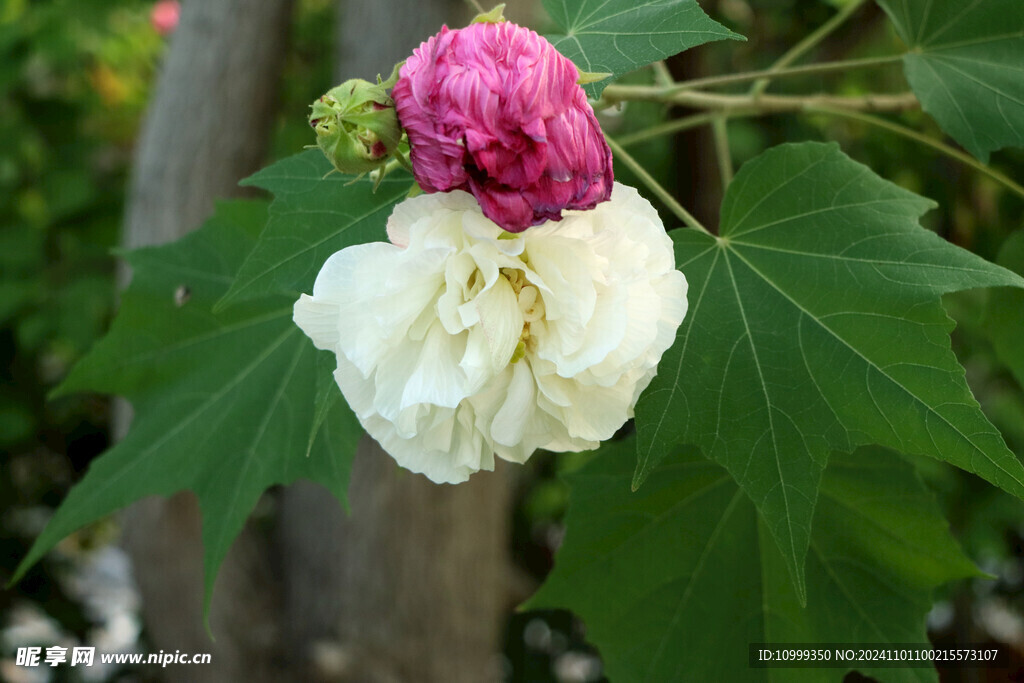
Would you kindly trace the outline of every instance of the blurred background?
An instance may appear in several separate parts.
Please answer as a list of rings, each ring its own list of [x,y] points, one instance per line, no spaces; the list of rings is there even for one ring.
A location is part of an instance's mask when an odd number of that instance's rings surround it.
[[[119,271],[113,248],[165,242],[201,225],[218,197],[241,196],[238,179],[313,142],[306,120],[308,104],[341,79],[382,75],[443,23],[463,25],[474,12],[464,2],[446,0],[0,0],[0,561],[0,580],[4,583],[68,490],[128,422],[127,412],[107,396],[81,395],[48,401],[47,394],[107,328],[116,310]],[[599,654],[586,643],[585,627],[567,612],[519,613],[513,609],[542,582],[562,539],[567,490],[557,477],[587,457],[537,454],[525,468],[500,468],[454,490],[396,474],[367,442],[354,464],[351,518],[319,487],[305,483],[268,492],[222,569],[212,608],[213,643],[203,629],[197,511],[190,495],[141,502],[121,515],[70,536],[13,589],[0,592],[0,681],[603,681]],[[984,176],[925,147],[856,122],[818,116],[780,115],[729,121],[731,154],[737,166],[775,143],[831,139],[882,176],[941,203],[925,219],[927,227],[993,261],[1006,235],[1023,227],[1024,203]],[[969,556],[997,578],[949,586],[939,597],[928,623],[935,643],[1001,643],[1024,654],[1024,505],[981,481],[931,460],[919,463]],[[705,45],[668,62],[675,79],[763,68],[832,15],[842,3],[817,0],[702,0],[706,13],[747,37],[749,42]],[[945,300],[958,325],[953,343],[977,398],[1019,456],[1024,454],[1024,392],[998,361],[979,324],[984,292],[966,292]],[[700,129],[630,146],[631,151],[705,223],[716,224],[721,191],[711,135]],[[26,645],[93,645],[100,652],[212,652],[212,666],[17,667],[12,653]],[[811,57],[824,61],[892,53],[900,47],[881,10],[869,3]],[[900,92],[907,88],[897,68],[789,80],[772,86],[778,92]],[[691,112],[654,104],[630,104],[601,115],[607,133],[622,137]],[[547,21],[538,0],[512,0],[505,16],[543,31]],[[995,154],[993,164],[1012,177],[1022,177],[1024,152],[1008,150]],[[940,130],[919,110],[900,115],[904,122],[941,139]],[[969,669],[943,672],[944,681],[980,681],[998,673]],[[615,169],[620,180],[638,186],[626,169]],[[628,80],[651,83],[651,73],[637,73]]]

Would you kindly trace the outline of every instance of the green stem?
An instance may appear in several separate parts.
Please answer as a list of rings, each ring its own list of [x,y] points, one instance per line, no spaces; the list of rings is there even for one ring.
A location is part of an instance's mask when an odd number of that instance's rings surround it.
[[[729,146],[729,142],[727,128],[727,117],[724,115],[720,115],[711,122],[713,131],[715,149],[717,158],[722,187],[723,196],[724,195],[732,179],[734,171]]]
[[[647,172],[639,162],[625,151],[620,144],[608,136],[607,141],[614,155],[621,161],[685,224],[689,227],[697,229],[707,234],[712,234]]]
[[[778,69],[772,69],[709,77],[680,82],[670,87],[656,86],[642,86],[608,85],[602,93],[602,99],[611,104],[626,100],[635,99],[637,95],[644,95],[646,99],[668,100],[673,94],[700,88],[712,87],[759,80],[768,77],[775,78],[873,67],[891,64],[902,60],[902,54],[827,62]]]
[[[723,113],[713,112],[693,115],[669,121],[629,134],[618,137],[618,142],[621,146],[626,147],[659,137],[673,134],[713,123],[718,118],[722,117]],[[736,116],[755,116],[761,111],[754,109],[747,111],[730,110],[725,116],[729,117]]]
[[[654,73],[654,77],[655,83],[663,87],[671,87],[675,85],[675,81],[665,61],[664,60],[660,60],[653,63],[652,66]]]
[[[982,163],[973,157],[938,140],[907,127],[879,117],[853,111],[823,106],[812,106],[805,109],[806,113],[818,113],[840,117],[858,121],[881,128],[928,146],[971,167],[1001,184],[1024,199],[1024,188],[1010,178]]]
[[[928,146],[950,157],[967,165],[992,179],[1018,196],[1024,198],[1024,187],[1002,173],[980,162],[973,157],[942,142],[909,128],[880,117],[846,109],[812,105],[802,109],[806,113],[829,115],[860,121],[889,131]],[[654,138],[713,123],[722,114],[718,113],[702,113],[662,124],[619,138],[618,143],[623,146],[635,144]],[[777,114],[783,112],[753,108],[732,110],[728,111],[728,118],[744,118]]]
[[[830,19],[782,55],[768,70],[768,75],[756,81],[750,89],[749,94],[756,96],[764,92],[767,88],[773,76],[816,46],[841,25],[864,4],[865,0],[851,0]]]
[[[919,101],[912,92],[901,93],[869,94],[861,96],[839,96],[822,93],[815,93],[803,95],[783,95],[765,94],[756,96],[714,93],[702,91],[685,91],[664,95],[647,89],[643,86],[618,86],[617,91],[627,93],[627,98],[636,101],[649,101],[675,104],[692,108],[731,111],[738,109],[752,109],[760,111],[799,111],[811,106],[824,106],[856,110],[879,111],[901,111],[920,107]]]

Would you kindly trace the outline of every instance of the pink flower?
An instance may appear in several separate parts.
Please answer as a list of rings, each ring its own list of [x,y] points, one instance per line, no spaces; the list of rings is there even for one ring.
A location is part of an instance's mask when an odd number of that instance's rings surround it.
[[[150,21],[155,30],[161,35],[168,35],[174,31],[179,21],[180,13],[180,3],[176,0],[161,0],[152,7],[150,15]]]
[[[534,31],[507,22],[474,24],[454,31],[445,27],[416,50],[402,68],[392,94],[400,120],[408,134],[415,178],[425,192],[470,191],[481,205],[483,214],[509,232],[519,232],[548,220],[560,220],[562,209],[589,209],[610,197],[613,184],[612,157],[583,89],[577,84],[578,72],[574,64]]]

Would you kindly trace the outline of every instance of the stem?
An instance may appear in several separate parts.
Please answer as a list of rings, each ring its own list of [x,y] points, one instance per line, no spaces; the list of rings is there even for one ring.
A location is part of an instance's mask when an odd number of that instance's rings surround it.
[[[850,16],[858,10],[865,0],[851,0],[830,19],[786,52],[767,70],[768,76],[757,80],[750,89],[749,94],[755,96],[762,94],[767,88],[773,76],[813,48],[845,22]]]
[[[669,121],[629,134],[618,137],[619,144],[626,147],[660,137],[711,124],[720,117],[729,118],[739,118],[766,115],[773,112],[767,112],[752,108],[753,109],[737,109],[726,112],[719,112],[698,114]]]
[[[616,87],[616,93],[625,95],[624,99],[670,103],[694,108],[730,111],[737,109],[753,109],[764,112],[800,111],[812,106],[822,106],[854,110],[883,111],[900,111],[917,108],[920,101],[910,92],[894,94],[874,94],[852,97],[838,96],[826,94],[792,95],[762,95],[758,96],[722,94],[699,91],[685,91],[666,94],[644,86],[608,86],[604,92]]]
[[[742,111],[738,110],[731,110],[727,113],[705,113],[693,115],[669,121],[629,134],[618,137],[618,142],[621,146],[626,147],[655,138],[680,132],[712,123],[720,117],[751,116],[761,113],[757,110]]]
[[[641,94],[646,99],[661,101],[670,101],[670,95],[690,90],[759,80],[768,77],[775,78],[838,71],[887,65],[902,60],[902,54],[888,56],[826,62],[786,68],[755,71],[703,78],[680,82],[670,87],[656,86],[642,86],[610,85],[605,88],[601,97],[610,104],[635,99]]]
[[[944,143],[907,127],[882,118],[847,109],[832,108],[823,106],[810,106],[803,109],[807,113],[829,115],[860,121],[889,131],[928,146],[981,172],[1018,196],[1024,198],[1024,188],[1006,175],[980,162],[971,156]],[[722,113],[703,113],[668,122],[619,138],[619,144],[624,146],[635,144],[657,137],[713,123]],[[732,118],[753,117],[777,114],[781,112],[751,108],[744,110],[730,110],[726,116]]]
[[[724,195],[733,177],[733,166],[730,153],[727,126],[727,118],[724,114],[713,118],[712,125],[714,136],[714,141],[722,187],[722,193]]]
[[[625,151],[618,142],[607,136],[607,141],[615,156],[621,160],[679,219],[690,228],[694,228],[710,235],[711,233],[693,216],[639,164],[639,162]]]
[[[665,61],[664,60],[660,60],[653,63],[652,67],[654,72],[654,79],[657,84],[665,88],[673,87],[676,83]]]
[[[840,109],[824,106],[814,106],[806,108],[805,112],[831,115],[859,121],[887,130],[930,147],[973,168],[1001,184],[1024,199],[1024,188],[1010,178],[982,163],[973,157],[938,140],[907,127],[879,117],[844,109]]]
[[[466,0],[467,4],[471,7],[476,10],[478,14],[484,14],[485,12],[478,0]]]

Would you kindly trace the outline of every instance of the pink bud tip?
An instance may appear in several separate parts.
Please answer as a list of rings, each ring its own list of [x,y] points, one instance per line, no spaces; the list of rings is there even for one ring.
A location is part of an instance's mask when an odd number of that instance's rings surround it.
[[[574,64],[535,32],[508,22],[475,24],[452,31],[446,27],[415,50],[403,67],[392,93],[398,116],[408,135],[415,178],[425,192],[444,192],[459,189],[474,193],[485,215],[507,231],[518,232],[549,220],[560,220],[562,209],[589,209],[610,197],[613,181],[611,153],[583,90],[577,83],[578,72]]]

